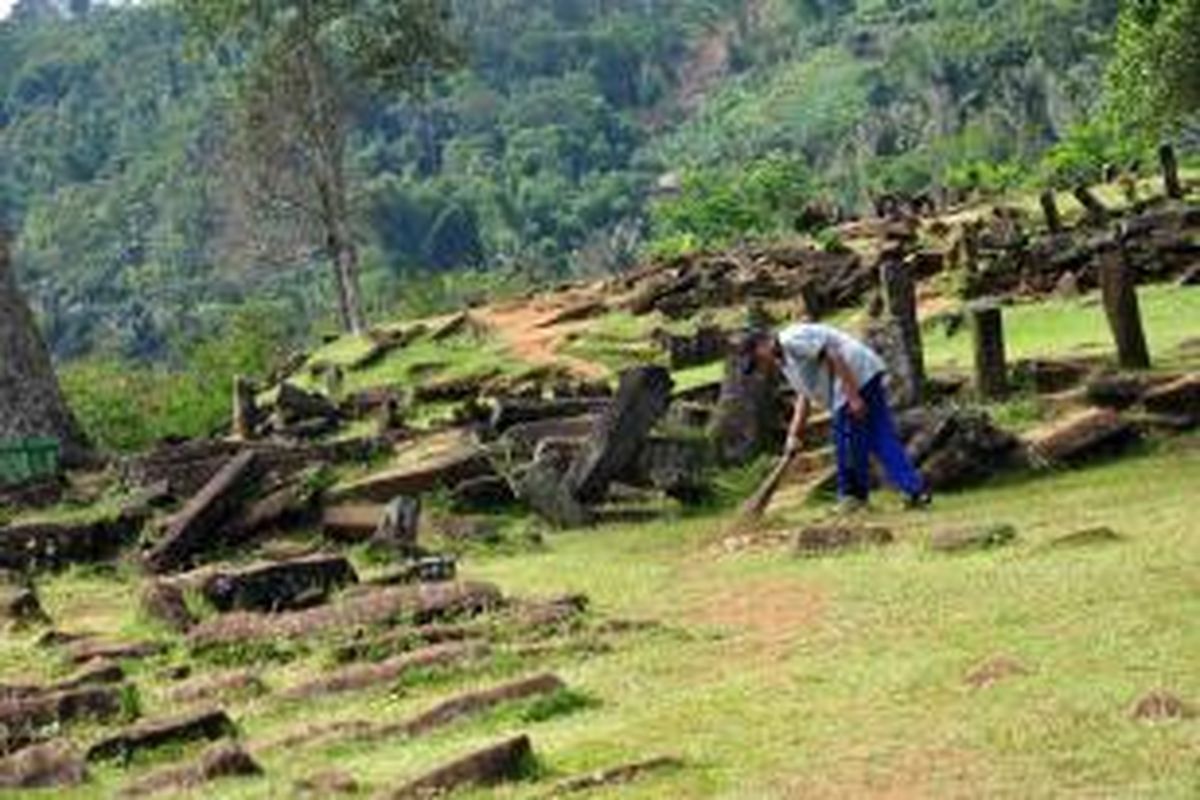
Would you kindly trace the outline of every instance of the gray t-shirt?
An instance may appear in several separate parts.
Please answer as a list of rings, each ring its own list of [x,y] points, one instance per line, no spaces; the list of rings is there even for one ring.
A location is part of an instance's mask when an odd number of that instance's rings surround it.
[[[836,328],[827,325],[811,323],[799,323],[784,328],[777,336],[784,355],[783,373],[795,390],[831,410],[840,409],[847,401],[840,379],[835,381],[827,364],[821,359],[822,353],[833,352],[840,356],[856,379],[860,388],[886,371],[886,364],[876,352],[861,342]]]

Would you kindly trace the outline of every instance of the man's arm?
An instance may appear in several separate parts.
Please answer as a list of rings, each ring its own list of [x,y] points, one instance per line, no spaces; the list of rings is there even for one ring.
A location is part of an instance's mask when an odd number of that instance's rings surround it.
[[[795,455],[803,447],[804,437],[808,419],[810,406],[807,396],[799,391],[794,405],[792,417],[788,430],[787,441],[785,447],[785,456]]]
[[[824,356],[827,364],[835,379],[840,380],[852,415],[860,419],[866,414],[866,406],[861,396],[858,380],[843,358],[835,351],[831,349],[825,349]]]

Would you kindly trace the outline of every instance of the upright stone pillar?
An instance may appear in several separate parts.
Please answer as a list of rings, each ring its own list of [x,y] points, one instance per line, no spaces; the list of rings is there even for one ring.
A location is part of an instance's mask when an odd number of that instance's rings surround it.
[[[1045,190],[1040,197],[1040,202],[1047,227],[1050,233],[1056,235],[1063,231],[1062,220],[1057,205],[1055,193],[1053,190]]]
[[[1107,223],[1109,216],[1108,210],[1087,186],[1077,186],[1072,193],[1084,208],[1086,217],[1089,224],[1099,226]]]
[[[260,418],[255,396],[255,388],[250,381],[239,375],[234,377],[232,396],[232,432],[234,437],[243,441],[253,439]]]
[[[1150,367],[1150,357],[1142,323],[1136,289],[1136,276],[1128,264],[1122,247],[1116,243],[1110,243],[1100,251],[1099,279],[1104,308],[1116,345],[1119,365],[1126,369],[1145,369]]]
[[[894,365],[896,374],[902,376],[904,385],[892,388],[897,404],[905,407],[922,403],[925,373],[921,336],[918,321],[915,285],[910,272],[904,264],[897,259],[886,259],[880,266],[880,282],[885,314],[888,323],[896,327],[901,347],[899,356],[905,362],[901,365]]]
[[[1006,395],[1009,388],[1003,326],[1003,315],[1001,306],[993,301],[982,301],[969,306],[968,312],[973,341],[975,386],[978,394],[982,399],[998,399]]]
[[[1182,199],[1184,195],[1182,184],[1180,180],[1176,156],[1173,146],[1167,142],[1159,147],[1159,158],[1163,176],[1165,193],[1171,199]]]

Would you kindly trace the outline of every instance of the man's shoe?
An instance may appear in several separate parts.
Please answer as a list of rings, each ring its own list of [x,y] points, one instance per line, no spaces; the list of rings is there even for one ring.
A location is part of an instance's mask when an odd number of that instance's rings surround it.
[[[931,492],[924,491],[917,494],[907,496],[905,500],[905,508],[911,510],[919,510],[927,508],[932,504],[933,498]]]
[[[851,515],[865,511],[868,507],[867,501],[857,497],[849,496],[841,499],[837,505],[835,512],[838,516],[844,516]]]

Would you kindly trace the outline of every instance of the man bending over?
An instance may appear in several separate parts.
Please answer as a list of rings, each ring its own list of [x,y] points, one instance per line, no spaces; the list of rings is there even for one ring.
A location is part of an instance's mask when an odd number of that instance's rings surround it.
[[[889,479],[905,496],[909,507],[927,506],[932,499],[924,480],[911,462],[897,434],[884,385],[887,367],[880,355],[859,340],[829,325],[801,323],[786,327],[776,334],[766,331],[752,331],[742,340],[742,362],[748,375],[756,371],[770,376],[781,370],[797,395],[784,452],[790,457],[801,449],[812,402],[821,404],[833,413],[833,432],[837,463],[839,498],[849,507],[865,504],[869,496],[869,455],[873,453],[883,466]]]

